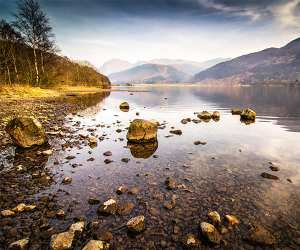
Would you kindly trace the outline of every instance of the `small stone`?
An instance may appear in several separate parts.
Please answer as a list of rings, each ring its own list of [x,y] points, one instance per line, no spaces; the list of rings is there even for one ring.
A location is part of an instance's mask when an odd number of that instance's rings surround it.
[[[82,250],[108,250],[110,248],[110,244],[103,241],[97,240],[90,240],[83,248]]]
[[[108,200],[101,205],[98,209],[98,213],[106,215],[112,215],[116,214],[117,208],[117,204],[116,200],[112,199],[110,199]]]
[[[99,204],[100,202],[100,200],[95,198],[89,198],[88,201],[89,204],[92,205]]]
[[[102,154],[105,156],[112,156],[112,152],[110,151],[106,151],[106,152]]]
[[[220,118],[220,113],[218,111],[214,111],[212,114],[212,116],[211,116],[214,121],[218,121]]]
[[[136,233],[142,232],[145,228],[145,217],[142,215],[135,217],[129,220],[126,225],[129,231]]]
[[[1,212],[1,216],[4,217],[11,217],[15,216],[15,212],[14,212],[11,210],[2,210]]]
[[[17,213],[21,212],[34,210],[36,207],[35,205],[27,205],[23,203],[22,203],[20,204],[19,204],[14,208],[12,210]]]
[[[164,203],[164,207],[169,210],[174,208],[176,204],[176,199],[177,199],[176,195],[172,195],[172,196],[171,200]]]
[[[107,159],[105,159],[104,162],[105,164],[109,164],[113,162],[113,160]]]
[[[244,110],[243,110],[241,114],[240,115],[241,119],[243,120],[247,120],[254,121],[256,117],[256,112],[249,108],[248,108]]]
[[[175,189],[176,185],[175,180],[171,177],[167,177],[165,182],[166,188],[170,190]]]
[[[194,145],[206,145],[207,143],[203,141],[196,141],[195,140]]]
[[[242,112],[242,110],[237,108],[233,108],[231,111],[232,115],[240,115]]]
[[[273,171],[279,171],[279,167],[272,165],[271,164],[270,169]]]
[[[65,217],[65,213],[64,210],[61,209],[56,212],[56,216],[59,218],[61,218]]]
[[[200,244],[200,242],[198,238],[193,234],[188,234],[184,237],[183,244],[188,248],[197,248]]]
[[[172,134],[178,135],[182,135],[182,131],[178,129],[179,130],[170,130],[169,132]]]
[[[275,238],[268,230],[263,227],[258,225],[259,226],[255,226],[251,231],[250,229],[249,235],[247,238],[248,241],[253,244],[262,245],[272,245],[276,243],[276,239]]]
[[[71,183],[72,182],[72,178],[70,177],[65,177],[62,182],[62,183],[66,185]]]
[[[62,233],[52,235],[50,245],[50,249],[53,250],[67,250],[72,248],[73,241],[74,237],[74,232],[67,231]]]
[[[208,215],[208,216],[214,225],[219,225],[221,222],[221,217],[217,211],[211,211],[213,212],[209,212]]]
[[[53,154],[53,150],[49,149],[49,150],[44,151],[41,153],[45,156],[49,156]]]
[[[128,102],[124,102],[122,103],[121,103],[119,107],[121,111],[126,112],[128,112],[130,107],[129,106]]]
[[[127,163],[131,160],[128,158],[122,158],[121,161],[125,163]]]
[[[202,120],[210,120],[212,116],[212,114],[206,111],[204,111],[198,114],[198,118]]]
[[[84,229],[85,223],[84,221],[81,221],[77,222],[71,225],[69,229],[70,232],[78,233],[82,233]]]
[[[64,159],[68,160],[71,160],[77,158],[75,156],[69,155],[71,156],[68,156]]]
[[[8,249],[11,250],[26,250],[28,249],[29,239],[27,238],[23,239],[22,239],[14,242],[9,245]]]
[[[125,186],[122,186],[118,187],[118,189],[116,191],[117,194],[120,195],[126,192],[127,192],[128,188]]]
[[[133,209],[134,208],[134,204],[131,202],[127,202],[123,203],[118,206],[117,213],[120,215],[129,215]]]
[[[132,195],[137,195],[139,192],[139,188],[138,187],[134,187],[132,188],[127,192]]]
[[[203,236],[210,242],[216,244],[220,244],[221,238],[220,234],[219,233],[215,227],[211,224],[206,222],[202,222],[200,225],[200,228]]]
[[[276,176],[265,172],[264,172],[260,175],[264,178],[276,180],[277,180],[280,178]]]
[[[225,215],[225,217],[227,221],[230,225],[236,225],[240,223],[238,219],[233,215]]]
[[[95,136],[90,136],[88,139],[90,145],[96,145],[98,140]]]

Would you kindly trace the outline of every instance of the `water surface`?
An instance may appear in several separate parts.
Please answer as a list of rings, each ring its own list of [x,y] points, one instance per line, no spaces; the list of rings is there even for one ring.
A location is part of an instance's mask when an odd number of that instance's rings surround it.
[[[129,238],[124,230],[113,231],[115,244],[121,244],[127,249],[134,249],[154,243],[159,250],[163,246],[180,249],[182,237],[188,233],[199,234],[199,221],[208,221],[207,216],[208,211],[217,210],[223,217],[226,213],[236,215],[242,223],[224,236],[230,249],[236,249],[240,246],[251,249],[250,245],[244,240],[250,226],[259,223],[275,234],[279,246],[295,246],[294,239],[299,238],[300,212],[300,88],[286,87],[168,87],[143,86],[126,88],[121,91],[112,91],[109,97],[100,103],[79,113],[68,116],[65,122],[72,132],[62,141],[55,141],[52,147],[61,148],[61,144],[67,143],[65,151],[59,151],[49,158],[47,166],[55,175],[56,183],[43,193],[56,193],[59,204],[67,211],[68,216],[65,222],[54,222],[55,226],[64,228],[66,223],[74,217],[85,217],[88,221],[101,220],[101,229],[110,230],[117,228],[133,216],[142,214],[146,216],[147,230],[136,238]],[[126,135],[129,124],[134,118],[153,119],[165,124],[167,128],[158,130],[158,145],[145,149],[138,146],[131,149],[127,147]],[[132,201],[136,206],[130,215],[102,217],[96,214],[97,205],[88,205],[88,198],[98,198],[102,202],[112,197],[120,201]],[[221,119],[216,121],[182,124],[181,119],[186,118],[198,119],[194,113],[204,111],[220,111]],[[247,124],[241,122],[239,116],[234,116],[230,113],[231,108],[247,108],[252,107],[258,114],[255,123]],[[114,191],[121,185],[139,188],[140,192],[136,195],[126,194],[119,196]],[[178,185],[185,184],[174,191],[167,191],[164,182],[167,176],[173,177]],[[103,139],[92,149],[81,135],[93,135]],[[176,207],[167,211],[162,204],[171,198],[173,193],[177,196]],[[271,180],[260,177],[263,171],[279,176],[279,180]],[[119,104],[126,100],[130,105],[129,113],[119,110]],[[71,185],[62,185],[61,181],[66,175],[73,178]],[[184,134],[170,136],[169,132],[172,128],[181,129]],[[271,163],[281,169],[277,172],[272,172],[269,167]],[[206,145],[193,145],[198,140],[206,142]],[[111,151],[113,156],[107,157],[102,154],[107,151]],[[130,158],[128,163],[121,162],[121,158]],[[71,160],[64,159],[70,155],[77,157]],[[105,159],[114,160],[109,164],[104,164]],[[60,165],[54,165],[57,160]]]

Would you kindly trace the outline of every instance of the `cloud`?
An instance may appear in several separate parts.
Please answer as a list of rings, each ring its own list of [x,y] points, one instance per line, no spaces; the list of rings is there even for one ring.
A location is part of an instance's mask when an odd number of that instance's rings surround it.
[[[290,0],[290,1],[276,5],[272,6],[270,9],[275,19],[278,23],[284,27],[299,28],[300,30],[300,0]]]
[[[253,6],[231,5],[227,5],[224,3],[218,2],[215,0],[198,0],[199,4],[204,7],[225,13],[231,14],[232,15],[248,17],[253,21],[256,21],[260,19],[264,16],[266,15],[266,13],[263,9],[258,6]]]

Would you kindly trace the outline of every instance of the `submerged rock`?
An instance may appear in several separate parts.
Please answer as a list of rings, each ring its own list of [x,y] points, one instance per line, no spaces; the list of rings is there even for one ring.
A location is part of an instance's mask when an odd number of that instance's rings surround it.
[[[23,203],[18,204],[15,208],[12,209],[14,213],[15,212],[18,213],[26,211],[24,212],[26,212],[34,210],[37,207],[34,205],[27,205]]]
[[[134,119],[136,120],[132,121],[129,127],[127,135],[127,139],[129,142],[138,143],[142,143],[146,142],[155,141],[157,140],[157,125],[150,121],[145,120],[141,119]]]
[[[14,242],[9,245],[8,249],[11,250],[27,250],[28,248],[29,243],[29,239],[27,238],[23,239],[22,239]]]
[[[245,120],[254,121],[256,118],[256,112],[249,108],[248,108],[244,110],[243,110],[241,114],[240,113],[241,120]]]
[[[65,177],[62,182],[62,183],[66,185],[71,183],[72,182],[72,178],[70,177]]]
[[[142,215],[135,217],[129,220],[126,225],[129,231],[136,233],[142,232],[145,228],[145,217]]]
[[[265,172],[264,172],[260,175],[264,178],[276,180],[277,180],[280,178],[276,176]]]
[[[256,226],[249,232],[249,236],[246,238],[250,243],[260,245],[272,245],[276,243],[276,239],[275,238],[268,230],[263,227],[259,225],[257,226]]]
[[[132,202],[124,202],[126,203],[122,203],[118,206],[117,213],[120,215],[129,215],[135,206],[134,205]]]
[[[241,109],[237,108],[233,108],[231,111],[232,115],[241,115],[242,111]]]
[[[200,141],[196,141],[195,140],[194,145],[206,145],[207,143],[208,142]]]
[[[6,129],[7,133],[9,134],[13,141],[16,145],[22,148],[29,148],[35,145],[42,145],[46,143],[47,141],[46,135],[44,129],[42,125],[37,119],[30,117],[18,117],[13,119],[7,124]]]
[[[108,250],[110,248],[110,244],[100,240],[90,240],[83,248],[82,250]]]
[[[98,213],[106,215],[112,215],[116,214],[117,208],[117,201],[113,199],[110,199],[108,200],[101,205],[99,207],[97,211]]]
[[[215,227],[211,224],[206,222],[202,222],[200,225],[201,232],[204,237],[210,242],[216,244],[220,244],[221,238],[221,236]]]

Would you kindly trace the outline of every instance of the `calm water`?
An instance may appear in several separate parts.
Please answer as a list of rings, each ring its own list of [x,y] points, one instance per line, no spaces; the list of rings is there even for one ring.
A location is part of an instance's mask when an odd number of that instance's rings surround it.
[[[72,132],[68,134],[64,141],[53,142],[53,147],[59,149],[64,142],[74,144],[63,151],[58,151],[50,157],[47,166],[55,175],[55,182],[47,192],[56,193],[59,204],[67,211],[67,221],[54,221],[54,226],[64,228],[74,216],[84,216],[90,221],[100,219],[103,230],[110,230],[118,227],[135,215],[143,214],[146,216],[147,230],[136,238],[129,238],[124,230],[114,231],[114,242],[133,249],[153,241],[159,250],[166,241],[168,247],[182,248],[181,239],[187,233],[198,234],[199,221],[208,221],[207,213],[212,210],[218,211],[221,215],[230,214],[236,215],[242,223],[224,236],[228,243],[228,249],[235,249],[242,245],[246,248],[251,248],[243,239],[247,234],[249,226],[258,223],[266,227],[276,236],[279,246],[294,246],[293,240],[299,236],[300,224],[300,88],[272,87],[233,87],[229,88],[215,87],[151,87],[133,88],[112,92],[104,101],[75,115],[67,116],[66,123]],[[147,147],[147,152],[139,147],[127,149],[126,132],[130,122],[135,118],[154,119],[166,124],[166,129],[158,129],[158,145]],[[132,201],[136,206],[130,215],[103,217],[97,215],[96,210],[99,205],[88,205],[88,198],[99,198],[101,202],[113,197],[121,201]],[[221,112],[221,118],[218,122],[212,121],[208,122],[181,124],[183,118],[198,118],[193,112],[200,112],[204,110]],[[240,122],[239,116],[231,116],[230,108],[245,108],[250,107],[256,110],[258,116],[255,123],[248,125]],[[187,187],[168,192],[165,188],[164,182],[167,176],[175,177],[177,184],[183,184]],[[137,195],[116,195],[115,190],[121,185],[140,188]],[[85,140],[80,139],[80,135],[92,135],[105,138],[92,149]],[[177,197],[176,207],[171,210],[163,209],[163,203],[170,198],[175,193]],[[263,171],[279,176],[279,180],[264,179],[260,176]],[[130,105],[130,112],[119,111],[119,104],[126,100]],[[182,130],[183,134],[169,137],[171,127]],[[64,176],[70,176],[73,180],[70,185],[61,185]],[[269,161],[281,169],[277,172],[271,172]],[[206,145],[193,145],[196,140],[205,141]],[[107,151],[112,151],[112,156],[106,157],[102,154]],[[130,158],[129,163],[122,163],[121,158]],[[69,161],[64,158],[70,155],[77,157]],[[109,164],[104,164],[105,159],[114,160]],[[174,233],[174,226],[178,226],[180,230]],[[57,159],[60,165],[53,165]],[[74,169],[71,164],[79,164]],[[92,157],[96,160],[88,161]],[[115,131],[121,129],[120,133]]]

